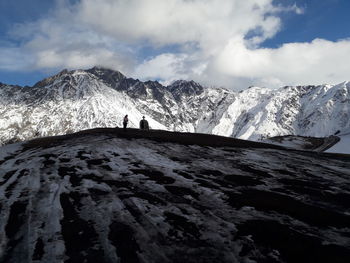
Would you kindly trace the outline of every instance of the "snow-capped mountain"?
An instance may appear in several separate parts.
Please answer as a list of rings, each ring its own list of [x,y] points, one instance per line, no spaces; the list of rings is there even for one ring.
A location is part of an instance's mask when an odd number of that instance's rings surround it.
[[[277,146],[204,134],[178,133],[151,130],[147,131],[104,128],[85,131],[69,135],[43,138],[4,146],[0,148],[0,262],[52,263],[71,262],[130,262],[151,263],[198,262],[207,263],[220,262],[327,263],[331,262],[348,263],[350,256],[350,172],[349,157],[330,154],[287,150]]]
[[[334,85],[286,87],[276,90],[256,87],[252,87],[238,93],[221,88],[212,88],[204,87],[193,81],[177,81],[169,86],[164,86],[154,80],[144,82],[129,78],[116,71],[95,67],[88,70],[63,71],[56,75],[39,82],[33,87],[23,87],[0,84],[0,140],[2,144],[13,141],[24,140],[36,137],[64,134],[95,127],[111,127],[120,126],[123,116],[129,114],[129,127],[138,127],[139,120],[145,114],[152,129],[160,129],[217,134],[245,139],[258,140],[262,138],[285,135],[295,135],[325,137],[338,132],[350,132],[350,82]]]

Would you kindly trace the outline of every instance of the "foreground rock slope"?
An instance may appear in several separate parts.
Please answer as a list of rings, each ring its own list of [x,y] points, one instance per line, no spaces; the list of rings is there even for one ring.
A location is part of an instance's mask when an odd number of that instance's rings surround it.
[[[286,150],[282,147],[202,134],[187,134],[158,131],[141,132],[133,129],[96,129],[65,136],[44,138],[0,148],[0,262],[309,262],[348,262],[350,255],[350,157],[346,155],[319,154],[307,152]]]

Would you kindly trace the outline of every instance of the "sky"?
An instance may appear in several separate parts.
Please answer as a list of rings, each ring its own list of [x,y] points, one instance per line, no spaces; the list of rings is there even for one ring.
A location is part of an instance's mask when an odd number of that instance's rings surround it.
[[[127,76],[144,80],[157,80],[166,85],[177,79],[194,80],[206,86],[220,86],[240,91],[250,86],[259,86],[275,88],[288,85],[302,85],[335,84],[350,80],[350,20],[348,16],[350,9],[350,0],[178,0],[0,0],[0,83],[30,86],[42,79],[65,69],[86,69],[95,66],[101,66],[120,71]]]

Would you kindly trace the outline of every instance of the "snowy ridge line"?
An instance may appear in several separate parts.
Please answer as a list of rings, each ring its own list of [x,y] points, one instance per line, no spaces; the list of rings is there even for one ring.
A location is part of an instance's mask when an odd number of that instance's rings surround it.
[[[129,78],[117,71],[95,67],[88,70],[65,70],[56,75],[39,82],[33,87],[21,87],[1,84],[0,93],[0,145],[17,142],[39,137],[60,135],[98,127],[119,127],[125,114],[129,114],[129,127],[138,127],[141,116],[146,116],[152,129],[158,129],[174,131],[204,133],[257,141],[277,136],[292,135],[316,137],[327,137],[336,133],[344,133],[350,131],[350,82],[345,82],[335,85],[285,87],[275,90],[257,87],[252,87],[237,93],[221,88],[204,87],[193,81],[177,81],[166,87],[155,81],[142,81]]]
[[[288,148],[292,149],[308,151],[323,152],[332,147],[340,141],[340,137],[333,135],[326,137],[321,137],[323,138],[317,137],[298,136],[292,135],[287,135],[285,136],[280,136],[264,139],[263,142],[282,146]]]
[[[328,153],[334,153],[345,154],[349,154],[350,156],[350,134],[348,133],[349,134],[339,135],[339,138],[341,140],[334,145],[325,151]]]
[[[340,138],[337,136],[332,136],[334,135],[327,137],[326,137],[323,144],[316,150],[319,152],[323,152],[332,147],[340,141]]]

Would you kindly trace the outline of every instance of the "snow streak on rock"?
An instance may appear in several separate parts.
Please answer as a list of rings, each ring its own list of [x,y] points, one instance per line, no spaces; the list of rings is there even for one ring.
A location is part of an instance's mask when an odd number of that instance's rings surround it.
[[[151,131],[144,134],[152,140],[132,137],[142,137],[141,133],[131,130],[126,133],[118,129],[110,129],[103,132],[91,131],[70,136],[44,139],[1,147],[0,165],[0,262],[119,262],[203,262],[347,262],[350,257],[350,207],[350,172],[349,157],[310,153],[269,148],[244,148],[235,140],[222,147],[188,145],[188,141],[195,141],[196,135],[187,134],[180,138],[175,134]],[[170,139],[179,143],[169,143]]]

